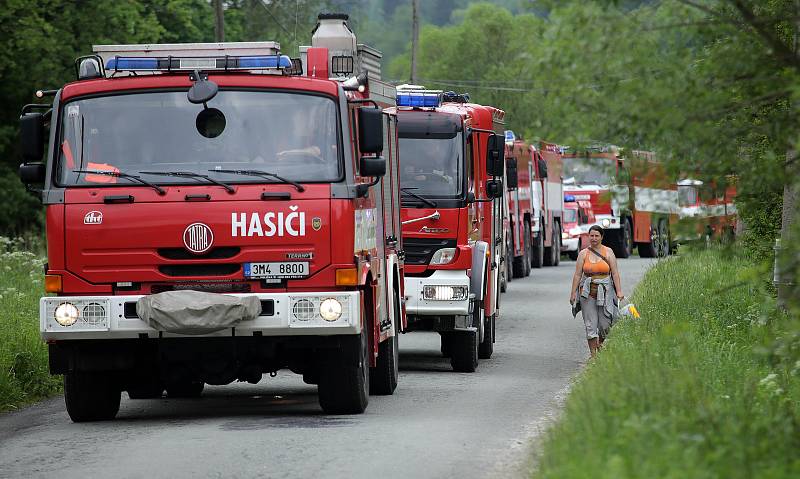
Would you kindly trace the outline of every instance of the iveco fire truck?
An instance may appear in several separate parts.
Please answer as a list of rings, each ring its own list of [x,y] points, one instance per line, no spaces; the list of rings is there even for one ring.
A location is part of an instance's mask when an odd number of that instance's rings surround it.
[[[503,233],[503,111],[493,107],[469,103],[467,96],[425,89],[420,86],[398,86],[397,111],[400,138],[403,235],[405,258],[405,291],[409,330],[430,330],[440,332],[442,352],[451,358],[453,370],[471,372],[477,368],[479,358],[487,359],[492,355],[496,320],[498,316],[500,276],[504,252]]]
[[[736,219],[736,210],[733,201],[736,188],[729,184],[719,189],[692,178],[677,181],[668,174],[653,152],[633,151],[624,158],[618,148],[611,146],[596,146],[583,151],[573,152],[564,156],[566,192],[578,201],[590,201],[596,220],[606,231],[603,242],[613,249],[617,257],[625,258],[631,255],[635,244],[641,257],[661,257],[669,255],[678,243],[732,235]]]
[[[118,412],[121,390],[136,398],[199,396],[205,384],[223,385],[236,381],[259,382],[264,374],[288,368],[318,387],[320,405],[327,413],[360,413],[366,408],[369,394],[391,394],[397,385],[398,333],[404,326],[397,145],[395,115],[382,110],[395,104],[395,88],[380,81],[380,53],[357,42],[344,14],[323,14],[300,60],[283,56],[275,42],[94,46],[94,54],[76,60],[77,80],[55,91],[53,104],[29,105],[22,111],[21,126],[25,162],[19,171],[25,184],[41,184],[46,214],[48,261],[45,280],[47,295],[40,300],[40,333],[49,346],[51,373],[64,375],[66,408],[73,421],[112,419]]]

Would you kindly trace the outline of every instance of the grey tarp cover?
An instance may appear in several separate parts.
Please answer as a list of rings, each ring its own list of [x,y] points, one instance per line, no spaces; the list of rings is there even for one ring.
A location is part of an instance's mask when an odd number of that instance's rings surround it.
[[[255,319],[261,312],[260,300],[255,296],[237,297],[220,294],[186,290],[170,291],[142,297],[137,302],[136,310],[139,317],[156,330],[174,333],[193,335],[210,333],[234,326],[241,321]]]

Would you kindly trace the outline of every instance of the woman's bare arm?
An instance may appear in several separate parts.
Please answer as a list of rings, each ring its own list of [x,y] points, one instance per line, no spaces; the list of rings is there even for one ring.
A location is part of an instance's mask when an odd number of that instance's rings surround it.
[[[623,297],[621,281],[618,269],[617,259],[612,251],[609,248],[609,261],[611,269],[612,277],[615,286],[617,297]]]
[[[570,293],[570,299],[572,303],[576,299],[576,291],[579,282],[582,275],[583,266],[586,254],[586,250],[585,249],[580,252],[576,261],[576,268],[573,276]]]

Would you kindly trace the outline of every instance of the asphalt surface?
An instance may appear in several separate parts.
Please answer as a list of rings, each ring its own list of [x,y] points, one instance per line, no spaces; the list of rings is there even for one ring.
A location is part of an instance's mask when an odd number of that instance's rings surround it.
[[[315,386],[305,385],[300,377],[287,372],[253,385],[207,386],[201,399],[128,400],[126,393],[116,421],[84,424],[70,422],[61,396],[0,417],[0,478],[42,477],[75,478],[97,477],[146,478],[170,477],[367,478],[471,478],[524,476],[532,442],[558,411],[560,400],[589,355],[581,321],[569,314],[568,288],[575,262],[563,261],[559,267],[534,270],[530,278],[513,280],[502,300],[494,357],[481,362],[477,373],[452,373],[448,360],[439,354],[439,336],[433,332],[401,335],[401,381],[393,397],[372,397],[365,415],[328,417],[319,410]],[[630,293],[652,261],[635,258],[620,261],[624,292]]]

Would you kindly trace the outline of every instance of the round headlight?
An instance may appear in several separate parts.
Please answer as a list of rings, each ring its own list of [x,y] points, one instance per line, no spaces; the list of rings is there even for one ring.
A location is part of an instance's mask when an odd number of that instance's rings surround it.
[[[609,224],[611,224],[609,219],[602,219],[601,224],[602,227],[607,228],[611,225]]]
[[[79,312],[75,305],[66,302],[61,304],[55,309],[54,316],[57,323],[64,327],[72,326],[78,320]]]
[[[341,317],[343,309],[341,302],[334,298],[327,298],[321,302],[320,307],[320,315],[324,320],[329,321],[335,321]]]

